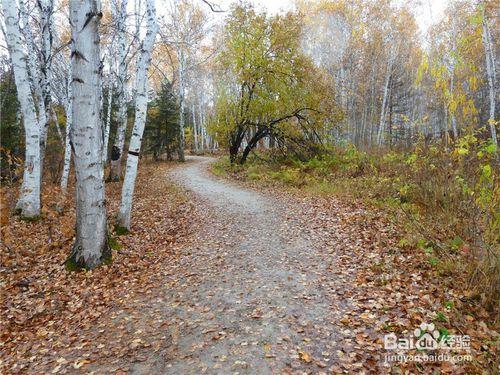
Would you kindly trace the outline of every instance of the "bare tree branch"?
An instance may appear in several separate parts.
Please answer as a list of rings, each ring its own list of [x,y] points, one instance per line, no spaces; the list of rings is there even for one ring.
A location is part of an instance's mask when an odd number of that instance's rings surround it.
[[[207,5],[208,5],[212,12],[219,13],[223,13],[227,11],[222,10],[218,4],[214,4],[206,0],[201,0]]]

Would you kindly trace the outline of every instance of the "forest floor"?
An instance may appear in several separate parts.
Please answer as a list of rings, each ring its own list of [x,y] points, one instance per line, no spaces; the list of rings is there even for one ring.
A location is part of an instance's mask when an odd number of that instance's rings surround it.
[[[8,322],[2,337],[2,365],[6,373],[34,373],[241,374],[402,373],[406,371],[428,373],[439,367],[443,373],[481,373],[495,358],[494,332],[478,316],[460,315],[461,292],[443,286],[432,278],[429,265],[416,254],[408,254],[398,248],[398,229],[378,212],[353,203],[332,198],[304,196],[280,190],[258,190],[220,179],[209,173],[210,158],[191,157],[184,166],[150,165],[141,168],[131,234],[117,238],[121,245],[112,264],[88,273],[68,274],[59,266],[68,250],[63,243],[51,248],[30,263],[39,273],[28,271],[29,254],[13,257],[12,249],[26,247],[19,239],[40,230],[42,223],[9,223],[10,255],[2,262],[9,301],[3,301],[2,321]],[[434,323],[441,333],[471,336],[471,350],[457,354],[470,354],[473,360],[462,363],[385,363],[384,335],[391,332],[401,337],[410,337],[415,329],[423,322]],[[118,187],[109,186],[111,212],[116,211]],[[36,237],[40,243],[47,243],[46,234]],[[50,265],[50,279],[46,270],[36,264]],[[23,278],[12,275],[16,273],[32,272]]]

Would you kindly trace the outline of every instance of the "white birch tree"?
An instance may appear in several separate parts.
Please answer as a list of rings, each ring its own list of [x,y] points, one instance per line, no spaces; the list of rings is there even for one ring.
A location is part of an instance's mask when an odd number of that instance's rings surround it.
[[[103,161],[105,165],[107,163],[108,155],[108,148],[110,128],[112,112],[113,88],[113,69],[112,71],[113,63],[112,65],[113,59],[112,55],[113,51],[111,49],[110,53],[109,62],[110,67],[109,68],[108,84],[107,101],[106,119],[104,129],[103,155]]]
[[[25,39],[27,51],[31,52],[27,54],[27,64],[30,81],[30,86],[34,96],[34,101],[37,112],[37,119],[39,130],[39,157],[40,169],[39,178],[41,183],[43,172],[43,159],[45,148],[44,149],[45,141],[44,130],[48,123],[47,113],[45,105],[45,101],[41,83],[40,61],[38,59],[36,51],[36,47],[29,19],[28,9],[24,0],[19,0],[19,11],[22,23],[22,32]],[[16,209],[20,210],[23,204],[22,199],[22,195],[16,205]]]
[[[100,82],[101,78],[100,59],[100,45],[99,26],[102,15],[99,0],[70,0],[70,21],[72,32],[72,50],[71,54],[72,74],[72,110],[73,122],[71,132],[71,142],[74,154],[74,161],[76,180],[76,209],[77,213],[76,228],[76,238],[70,256],[67,261],[68,268],[79,268],[92,269],[111,258],[111,253],[107,239],[107,225],[102,154],[103,145],[101,112],[100,107]]]
[[[146,0],[146,6],[147,28],[146,33],[139,52],[136,65],[136,90],[135,119],[128,152],[124,183],[123,182],[120,210],[118,216],[118,225],[123,228],[130,229],[130,222],[133,198],[142,138],[146,120],[148,99],[148,72],[151,61],[151,55],[157,32],[156,10],[154,0]]]
[[[384,141],[385,123],[387,112],[387,102],[390,89],[391,78],[392,78],[394,64],[397,56],[398,47],[394,45],[391,45],[389,53],[389,58],[383,90],[383,95],[382,100],[380,120],[377,137],[377,143],[380,147]],[[392,36],[389,36],[390,40],[392,39]]]
[[[194,149],[197,153],[199,149],[198,140],[198,128],[196,120],[195,104],[193,99],[191,106],[191,111],[193,128],[194,138]]]
[[[69,64],[67,82],[67,95],[65,101],[66,124],[65,141],[64,162],[63,166],[63,170],[61,178],[61,189],[64,193],[67,188],[70,169],[71,163],[71,145],[70,140],[72,124],[72,73],[71,64]]]
[[[48,132],[48,129],[52,103],[51,92],[51,78],[52,42],[52,25],[51,27],[54,4],[52,0],[38,0],[37,5],[39,10],[41,34],[41,45],[42,45],[40,57],[40,77],[42,94],[43,106],[45,113],[40,124],[40,156],[41,170],[43,175],[43,170]]]
[[[493,50],[493,45],[488,23],[483,6],[482,15],[482,39],[485,51],[486,66],[489,94],[489,120],[488,120],[493,144],[497,147],[497,140],[496,129],[495,114],[496,92],[496,71],[495,54]]]
[[[127,58],[126,28],[127,6],[127,0],[122,0],[119,7],[114,5],[112,7],[113,17],[115,17],[118,36],[118,62],[117,87],[116,86],[117,93],[118,115],[117,113],[118,125],[114,141],[111,152],[110,168],[109,181],[119,181],[121,177],[121,166],[122,156],[125,140],[125,136],[127,125],[127,108],[126,91],[127,69],[128,65]]]
[[[179,116],[179,130],[178,153],[178,157],[179,161],[184,162],[185,160],[184,150],[185,146],[185,86],[186,62],[184,48],[186,47],[182,44],[178,46],[179,66],[178,72],[179,76]]]
[[[40,130],[36,114],[34,101],[31,91],[27,62],[28,58],[25,52],[21,37],[19,13],[19,8],[16,0],[2,0],[5,24],[5,35],[13,67],[15,81],[17,89],[17,94],[23,118],[25,134],[25,164],[20,195],[17,207],[21,212],[22,216],[28,218],[34,218],[40,215],[40,177],[41,173],[40,162]]]
[[[170,3],[171,7],[168,13],[168,18],[165,24],[165,28],[161,33],[165,43],[173,45],[176,53],[177,61],[176,75],[178,79],[177,92],[178,92],[179,112],[178,157],[179,161],[184,161],[186,106],[186,89],[188,85],[188,78],[196,64],[194,60],[194,52],[206,34],[206,21],[204,12],[194,3],[187,0],[175,0]]]

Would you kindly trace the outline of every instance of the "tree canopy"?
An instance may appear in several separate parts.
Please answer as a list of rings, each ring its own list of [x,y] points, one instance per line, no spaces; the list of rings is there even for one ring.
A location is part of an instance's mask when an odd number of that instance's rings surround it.
[[[301,16],[292,13],[270,17],[257,11],[249,4],[234,6],[227,20],[222,34],[223,46],[217,60],[217,75],[215,111],[216,115],[212,120],[211,128],[221,143],[228,146],[232,160],[243,163],[252,149],[265,137],[270,137],[298,152],[311,150],[324,139],[326,129],[341,119],[341,113],[333,98],[333,87],[323,74],[301,50]],[[239,150],[246,135],[250,138],[239,156]]]

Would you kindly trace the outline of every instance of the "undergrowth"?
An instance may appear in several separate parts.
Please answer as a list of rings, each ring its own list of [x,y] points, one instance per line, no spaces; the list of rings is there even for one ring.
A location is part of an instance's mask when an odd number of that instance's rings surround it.
[[[472,300],[479,301],[497,317],[500,294],[500,264],[498,258],[500,223],[497,153],[491,142],[483,141],[472,135],[461,137],[451,148],[420,143],[410,151],[379,150],[368,152],[359,151],[354,146],[332,148],[323,154],[306,161],[265,153],[256,154],[244,165],[231,165],[225,157],[213,165],[213,173],[220,175],[230,174],[239,179],[256,181],[260,184],[281,185],[312,194],[333,195],[362,202],[381,209],[398,222],[402,230],[399,246],[423,251],[429,262],[440,276],[460,275]]]

